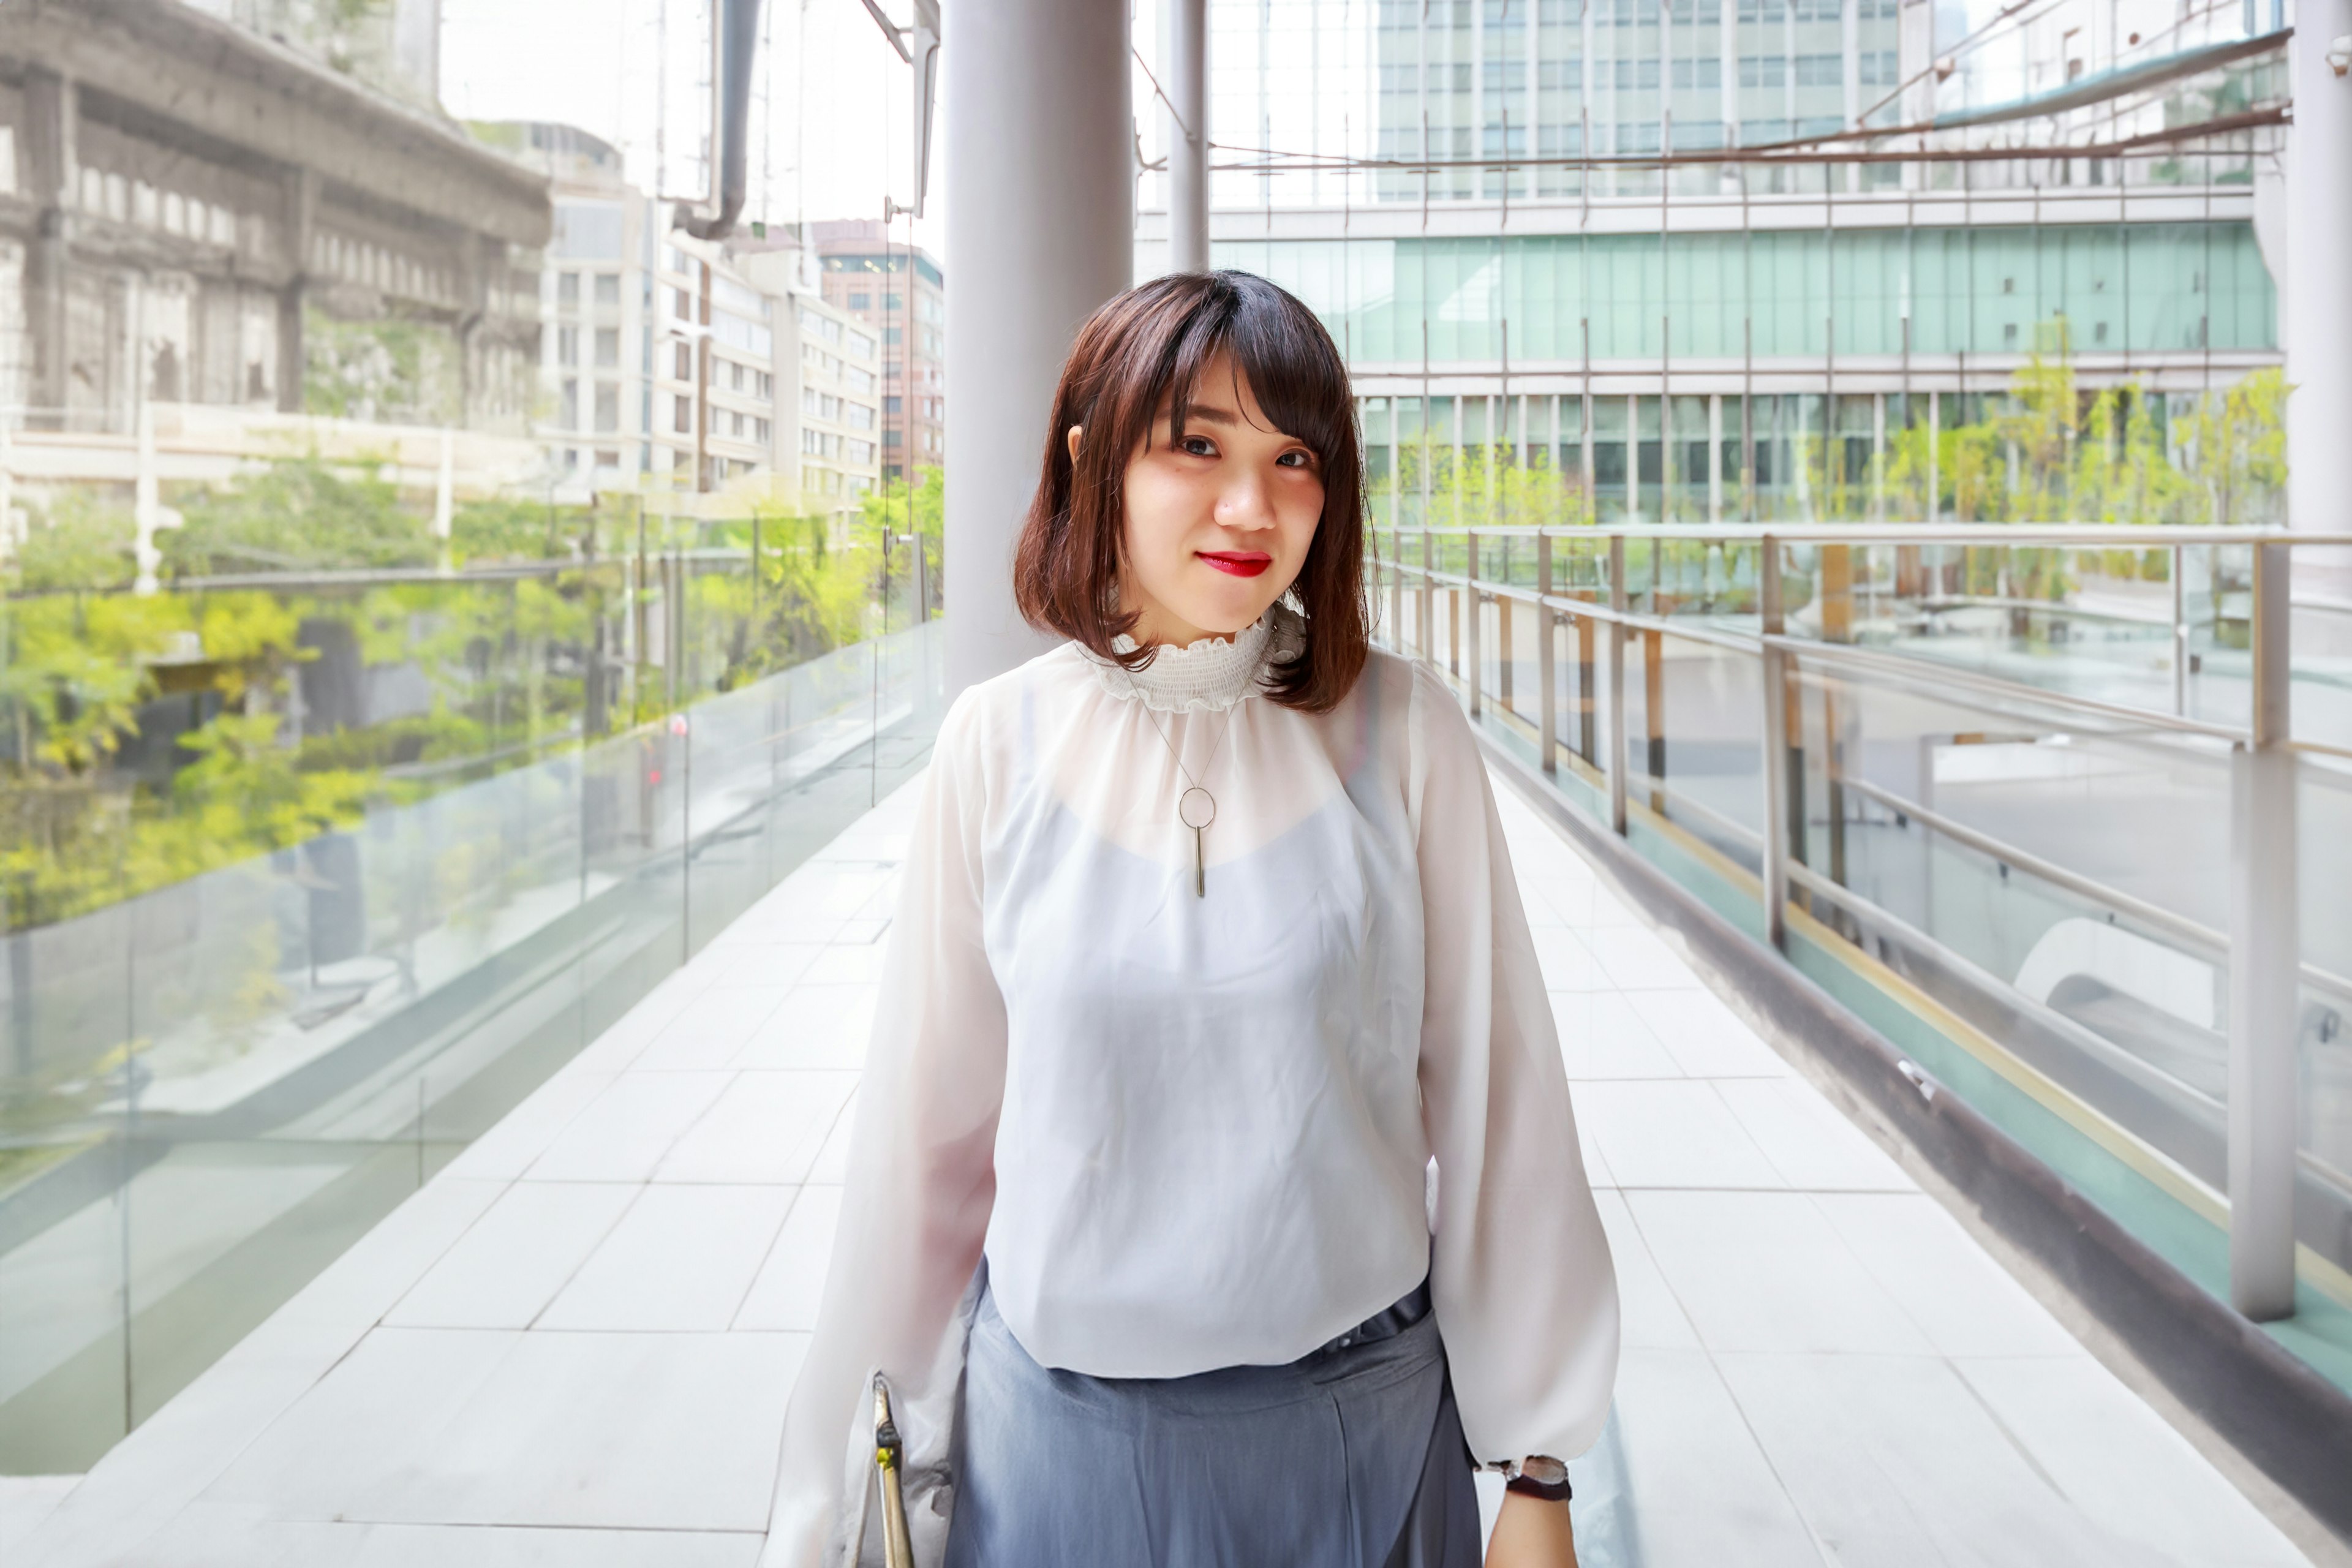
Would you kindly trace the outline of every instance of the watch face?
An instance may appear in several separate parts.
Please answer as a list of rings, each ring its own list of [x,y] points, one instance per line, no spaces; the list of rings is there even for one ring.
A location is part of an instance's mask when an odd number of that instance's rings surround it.
[[[1568,1468],[1562,1461],[1545,1456],[1534,1456],[1528,1458],[1521,1466],[1520,1473],[1528,1479],[1547,1486],[1559,1484],[1568,1478]]]

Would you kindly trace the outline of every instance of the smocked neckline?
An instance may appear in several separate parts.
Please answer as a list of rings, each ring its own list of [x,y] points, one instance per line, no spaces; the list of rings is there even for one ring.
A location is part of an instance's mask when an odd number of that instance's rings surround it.
[[[1160,645],[1147,666],[1132,670],[1079,649],[1105,690],[1118,699],[1139,701],[1149,710],[1171,713],[1227,711],[1262,689],[1262,679],[1276,642],[1276,609],[1227,639],[1205,638],[1184,646]],[[1124,634],[1114,640],[1114,651],[1128,655],[1140,646]]]

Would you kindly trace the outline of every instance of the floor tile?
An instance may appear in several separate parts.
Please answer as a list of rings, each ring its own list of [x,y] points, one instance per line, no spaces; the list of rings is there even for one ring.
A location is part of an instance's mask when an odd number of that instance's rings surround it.
[[[740,1047],[733,1058],[733,1066],[761,1068],[838,1068],[855,1070],[863,1065],[872,1029],[879,987],[868,984],[805,984],[799,986]]]
[[[827,949],[825,944],[811,942],[746,942],[700,961],[713,966],[710,990],[739,986],[790,986],[798,983],[812,962]]]
[[[1949,1356],[2080,1356],[2087,1353],[2050,1312],[2039,1303],[1932,1198],[1916,1194],[1818,1194],[1813,1201],[1863,1265],[1943,1354]]]
[[[1965,1358],[1957,1363],[1959,1372],[2012,1436],[2082,1514],[2142,1550],[2141,1562],[2216,1568],[2302,1568],[2306,1559],[2169,1425],[2099,1363],[2086,1356],[2064,1360]]]
[[[843,1198],[841,1187],[813,1185],[802,1188],[731,1327],[740,1330],[808,1331],[814,1328]]]
[[[535,1332],[521,1336],[449,1419],[355,1490],[343,1516],[391,1521],[656,1530],[756,1531],[764,1529],[773,1485],[784,1403],[805,1342],[802,1335]]]
[[[855,1090],[837,1115],[814,1163],[807,1173],[806,1182],[812,1185],[840,1185],[846,1181],[849,1147],[853,1137],[856,1120],[856,1096]]]
[[[583,1070],[574,1059],[454,1158],[445,1171],[448,1175],[509,1181],[522,1174],[582,1110],[601,1096],[615,1079],[613,1072]]]
[[[1712,1085],[1748,1135],[1790,1186],[1811,1190],[1902,1192],[1916,1191],[1916,1184],[1882,1150],[1808,1083],[1795,1078],[1723,1079]]]
[[[508,1526],[404,1525],[375,1523],[321,1523],[278,1527],[257,1543],[268,1549],[270,1535],[291,1537],[279,1547],[280,1554],[309,1568],[755,1568],[764,1538],[754,1532],[519,1528]]]
[[[656,1180],[672,1183],[798,1184],[806,1178],[857,1078],[854,1072],[797,1071],[746,1071],[737,1075],[698,1120],[687,1129],[656,1168]]]
[[[717,1331],[726,1329],[738,1311],[791,1206],[795,1190],[780,1186],[657,1185],[648,1187],[581,1266],[533,1326],[551,1331]]]
[[[599,1098],[578,1115],[526,1173],[537,1180],[645,1181],[688,1128],[697,1121],[735,1077],[731,1072],[632,1072],[616,1079]]]
[[[1529,928],[1546,989],[1554,993],[1587,992],[1611,985],[1591,952],[1573,931],[1564,926],[1545,926]]]
[[[1632,1485],[1637,1562],[1646,1568],[1822,1568],[1825,1563],[1709,1359],[1701,1352],[1629,1347],[1622,1357],[1615,1402]]]
[[[1628,1187],[1779,1188],[1787,1184],[1706,1081],[1678,1079],[1644,1081],[1592,1079],[1575,1086],[1575,1102],[1580,1126],[1591,1130],[1618,1184]]]
[[[1948,1363],[1934,1356],[1809,1355],[1719,1355],[1717,1367],[1786,1489],[1832,1562],[1853,1568],[1909,1568],[1923,1563],[1950,1563],[1956,1568],[2010,1568],[2021,1563],[2063,1564],[2068,1568],[2130,1568],[2153,1561],[2074,1512],[1989,1415]]]
[[[782,985],[722,986],[706,991],[683,1008],[633,1062],[631,1071],[719,1068],[727,1065],[766,1020],[782,1006],[791,988]]]
[[[1625,1199],[1657,1266],[1706,1345],[1714,1352],[1826,1352],[1904,1355],[1930,1353],[1929,1342],[1861,1265],[1807,1195],[1796,1193],[1628,1191]]]
[[[404,1326],[457,1328],[525,1328],[546,1308],[644,1189],[634,1184],[522,1182],[510,1186],[386,1315],[385,1322]]]
[[[1612,990],[1593,992],[1557,992],[1550,998],[1567,1073],[1571,1081],[1591,1079],[1659,1079],[1682,1077],[1682,1070],[1632,1006],[1625,994]]]
[[[51,1513],[82,1477],[68,1476],[0,1477],[0,1563],[10,1562],[12,1550]]]
[[[1626,990],[1699,988],[1701,983],[1685,962],[1654,932],[1640,925],[1595,926],[1580,932],[1580,938],[1596,959],[1612,985]]]
[[[802,985],[877,985],[881,979],[883,963],[888,951],[887,941],[878,940],[866,942],[835,942],[824,946],[801,979]]]
[[[1627,999],[1685,1072],[1694,1077],[1786,1077],[1793,1072],[1788,1062],[1756,1035],[1716,995],[1704,990],[1629,991]]]
[[[1621,1193],[1597,1190],[1595,1198],[1609,1242],[1618,1284],[1622,1321],[1622,1343],[1628,1347],[1681,1350],[1700,1350],[1700,1342],[1650,1254]]]

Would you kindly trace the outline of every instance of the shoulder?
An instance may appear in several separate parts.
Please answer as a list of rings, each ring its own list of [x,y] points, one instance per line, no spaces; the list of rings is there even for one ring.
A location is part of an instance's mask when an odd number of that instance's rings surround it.
[[[964,688],[951,700],[940,723],[936,744],[938,755],[956,763],[975,763],[1021,732],[1041,698],[1051,700],[1094,682],[1095,677],[1087,658],[1076,643],[1065,642],[1008,670]]]

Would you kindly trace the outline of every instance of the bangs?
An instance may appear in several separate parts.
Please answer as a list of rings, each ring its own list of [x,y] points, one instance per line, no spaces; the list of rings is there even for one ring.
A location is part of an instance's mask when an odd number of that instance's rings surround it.
[[[1163,399],[1171,405],[1170,435],[1178,439],[1185,434],[1188,409],[1198,398],[1200,381],[1221,353],[1228,354],[1276,432],[1297,438],[1314,449],[1324,470],[1356,445],[1353,397],[1343,365],[1323,326],[1296,298],[1254,275],[1229,272],[1216,275],[1228,287],[1207,295],[1179,325],[1170,344],[1164,384],[1151,387],[1146,402],[1154,418]]]

